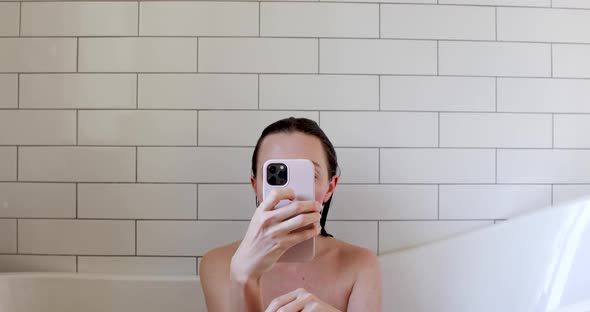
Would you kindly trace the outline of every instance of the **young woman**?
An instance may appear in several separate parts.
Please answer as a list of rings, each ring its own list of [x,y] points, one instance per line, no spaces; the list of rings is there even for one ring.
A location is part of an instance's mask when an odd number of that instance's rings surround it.
[[[349,244],[335,238],[326,232],[325,223],[332,196],[338,184],[338,165],[334,147],[316,122],[308,119],[291,117],[271,124],[262,133],[253,152],[251,184],[256,196],[257,207],[244,238],[239,241],[209,251],[202,257],[199,273],[209,312],[233,311],[327,312],[340,311],[381,312],[381,272],[377,256],[370,250]],[[293,158],[310,159],[315,165],[315,201],[295,201],[293,191],[288,188],[273,190],[267,198],[262,201],[262,166],[268,159],[286,159]],[[276,262],[289,247],[316,236],[315,256],[311,262],[292,263]],[[275,205],[282,199],[294,200],[289,205],[275,210]],[[290,233],[294,230],[312,224],[312,229]]]

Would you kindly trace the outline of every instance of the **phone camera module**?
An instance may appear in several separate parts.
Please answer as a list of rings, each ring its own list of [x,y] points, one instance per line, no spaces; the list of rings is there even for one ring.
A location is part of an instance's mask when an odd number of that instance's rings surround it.
[[[287,184],[288,178],[288,173],[287,166],[283,164],[279,163],[278,164],[270,164],[267,168],[267,181],[270,185],[275,186],[283,186]]]

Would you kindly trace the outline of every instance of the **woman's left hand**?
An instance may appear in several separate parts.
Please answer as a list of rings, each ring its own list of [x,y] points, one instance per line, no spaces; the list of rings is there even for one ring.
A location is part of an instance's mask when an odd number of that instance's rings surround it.
[[[327,304],[320,300],[314,295],[302,288],[298,288],[298,289],[278,297],[271,301],[271,302],[265,312],[275,312],[280,310],[282,312],[340,312],[339,310]]]

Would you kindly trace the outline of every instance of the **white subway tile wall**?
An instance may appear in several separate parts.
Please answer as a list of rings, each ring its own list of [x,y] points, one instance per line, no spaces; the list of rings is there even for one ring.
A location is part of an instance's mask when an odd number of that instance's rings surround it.
[[[242,238],[255,208],[255,196],[249,182],[252,150],[264,126],[287,116],[307,117],[318,122],[336,147],[342,175],[328,217],[326,230],[338,238],[382,254],[466,232],[590,193],[590,54],[590,4],[585,0],[416,0],[236,1],[0,1],[0,272],[41,271],[129,274],[197,275],[200,257],[210,249]]]

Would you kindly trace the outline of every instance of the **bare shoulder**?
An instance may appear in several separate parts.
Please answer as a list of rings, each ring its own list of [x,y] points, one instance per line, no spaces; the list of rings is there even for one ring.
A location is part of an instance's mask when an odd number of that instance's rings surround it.
[[[349,269],[351,269],[355,272],[359,272],[368,268],[374,267],[379,265],[379,261],[377,256],[375,252],[369,249],[363,247],[348,243],[344,241],[336,239],[331,239],[333,245],[338,252],[338,258],[344,261],[343,265]]]
[[[229,265],[232,257],[239,245],[241,241],[236,241],[229,244],[224,245],[210,250],[205,253],[201,260],[199,270],[199,275],[202,276],[213,275],[217,275],[220,271],[225,270],[229,270]]]
[[[231,259],[241,241],[237,241],[211,250],[206,253],[201,260],[199,268],[199,277],[203,291],[208,311],[228,311],[229,307],[226,299],[228,295],[227,291],[230,281],[229,274]],[[227,276],[228,278],[220,278],[220,276]]]

